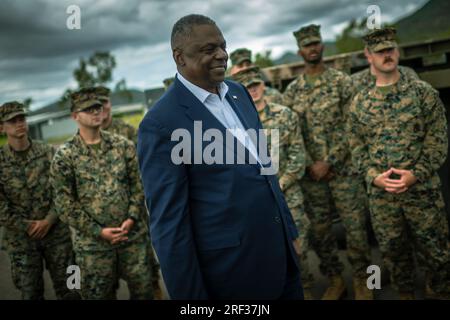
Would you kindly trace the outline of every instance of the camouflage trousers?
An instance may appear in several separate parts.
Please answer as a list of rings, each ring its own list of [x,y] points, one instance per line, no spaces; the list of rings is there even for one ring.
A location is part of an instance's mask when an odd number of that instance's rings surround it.
[[[119,278],[126,281],[130,294],[130,299],[135,300],[149,300],[153,299],[151,256],[151,247],[149,242],[140,240],[118,248],[106,251],[76,251],[76,261],[81,271],[81,294],[83,299],[92,300],[115,300],[117,284]]]
[[[421,191],[411,188],[408,192],[396,195],[377,189],[373,190],[369,196],[369,202],[373,227],[385,265],[390,272],[392,285],[401,292],[414,292],[415,275],[414,254],[418,257],[420,264],[425,264],[428,275],[429,284],[434,291],[439,293],[444,292],[450,293],[450,262],[448,242],[448,226],[445,211],[445,207],[441,192],[437,189]]]
[[[34,250],[16,252],[14,251],[9,252],[11,264],[11,271],[14,284],[17,289],[21,291],[22,299],[27,300],[40,300],[44,299],[44,286],[43,277],[44,265],[50,274],[57,299],[65,299],[73,294],[67,287],[67,275],[66,271],[68,266],[74,264],[74,259],[72,247],[72,243],[69,241],[49,246],[41,246],[36,242]]]
[[[298,231],[299,231],[299,236],[300,250],[299,263],[301,271],[301,277],[303,289],[306,291],[312,289],[314,282],[314,278],[310,270],[308,262],[308,251],[309,245],[310,227],[310,223],[308,218],[302,206],[298,206],[294,207],[289,207]]]
[[[362,178],[355,176],[344,176],[336,175],[333,179],[328,182],[322,181],[316,182],[307,175],[302,179],[301,184],[305,199],[305,210],[311,224],[311,233],[310,246],[316,253],[320,259],[320,271],[329,277],[342,273],[344,268],[343,263],[339,261],[337,243],[335,238],[332,233],[332,211],[334,206],[341,220],[346,232],[347,253],[348,259],[352,267],[353,275],[359,278],[367,278],[366,270],[370,264],[370,249],[368,241],[366,225],[367,198]]]

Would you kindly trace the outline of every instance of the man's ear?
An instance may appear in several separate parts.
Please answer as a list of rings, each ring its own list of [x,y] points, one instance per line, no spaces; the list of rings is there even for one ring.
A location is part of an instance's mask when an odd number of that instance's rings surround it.
[[[185,65],[184,57],[181,50],[179,49],[173,49],[173,58],[177,66],[184,67]]]
[[[364,54],[369,63],[373,62],[372,61],[372,58],[370,50],[366,47],[364,49]]]
[[[71,118],[76,121],[78,120],[78,113],[74,112],[71,112]]]
[[[0,134],[3,134],[4,133],[3,122],[0,122]]]

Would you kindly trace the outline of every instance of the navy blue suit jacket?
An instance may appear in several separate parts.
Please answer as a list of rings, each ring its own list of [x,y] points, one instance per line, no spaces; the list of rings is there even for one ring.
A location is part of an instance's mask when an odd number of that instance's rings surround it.
[[[137,149],[147,205],[150,213],[150,231],[153,245],[157,254],[166,286],[171,299],[276,299],[281,295],[286,278],[287,258],[297,262],[291,241],[299,236],[275,175],[261,175],[259,164],[240,164],[174,164],[171,159],[172,149],[179,141],[171,141],[172,131],[181,128],[185,129],[194,137],[194,121],[201,121],[203,130],[214,128],[225,134],[226,129],[210,112],[177,78],[172,86],[146,115],[139,127]],[[256,109],[248,93],[243,86],[231,81],[226,81],[229,90],[226,96],[245,128],[262,129]]]

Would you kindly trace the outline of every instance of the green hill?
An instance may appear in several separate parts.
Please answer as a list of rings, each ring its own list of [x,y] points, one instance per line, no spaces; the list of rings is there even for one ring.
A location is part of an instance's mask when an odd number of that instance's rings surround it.
[[[431,0],[424,5],[424,6],[408,16],[396,22],[394,25],[397,29],[398,38],[400,43],[415,42],[430,39],[436,39],[446,37],[450,37],[450,1],[444,0]]]

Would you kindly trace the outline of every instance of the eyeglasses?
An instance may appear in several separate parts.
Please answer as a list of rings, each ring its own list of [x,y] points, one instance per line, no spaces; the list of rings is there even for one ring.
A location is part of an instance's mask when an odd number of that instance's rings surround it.
[[[101,105],[94,105],[94,106],[87,108],[83,110],[79,111],[80,112],[86,113],[93,114],[99,113],[103,111],[103,106]]]

